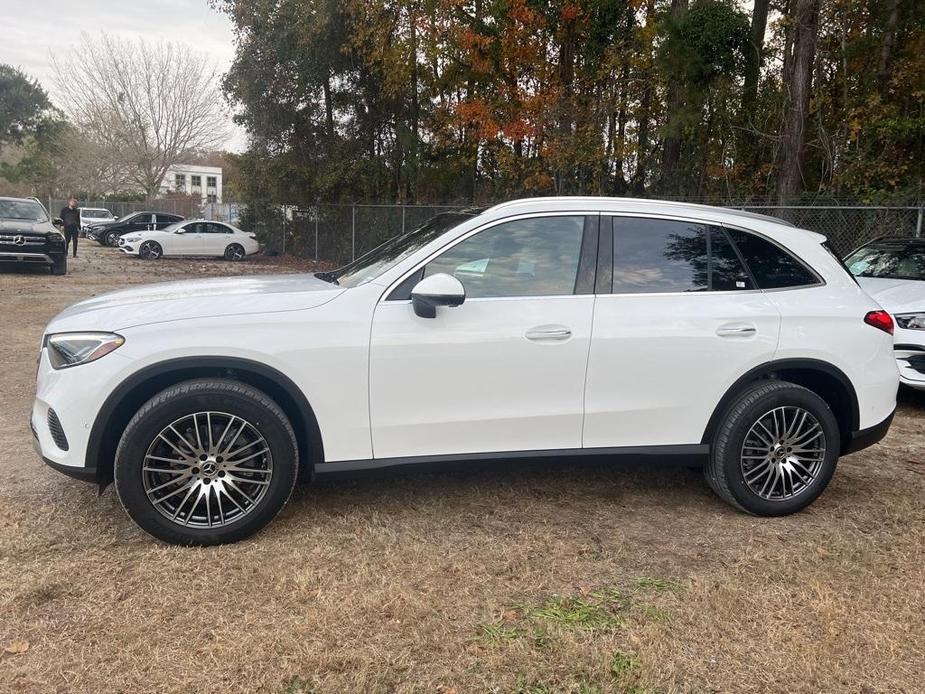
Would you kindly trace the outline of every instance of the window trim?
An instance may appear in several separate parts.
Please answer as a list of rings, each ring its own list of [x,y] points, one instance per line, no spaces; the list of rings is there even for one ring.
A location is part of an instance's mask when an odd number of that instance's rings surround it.
[[[648,212],[618,212],[608,211],[599,214],[613,218],[624,217],[695,223],[720,229],[727,233],[727,239],[735,250],[754,284],[755,289],[735,290],[711,290],[700,292],[639,292],[633,293],[621,292],[617,293],[613,292],[612,277],[610,291],[601,291],[601,284],[596,285],[595,289],[597,296],[680,296],[703,295],[740,295],[787,291],[825,286],[826,282],[819,273],[785,246],[757,230],[739,225],[696,218],[696,217]],[[793,258],[813,276],[817,279],[815,283],[768,289],[761,289],[751,269],[739,250],[728,230],[734,230],[753,235],[773,245]],[[602,233],[600,247],[601,251],[605,248],[603,229],[608,227],[611,236],[609,246],[611,250],[610,268],[612,276],[613,260],[612,254],[613,244],[613,221],[609,224],[601,223]],[[599,258],[599,271],[602,260],[603,253]]]
[[[506,223],[528,219],[556,217],[584,217],[583,235],[579,250],[580,254],[576,275],[576,283],[571,294],[513,296],[509,297],[490,297],[466,298],[466,301],[485,301],[566,298],[595,295],[591,293],[577,293],[584,257],[587,250],[586,239],[589,232],[589,218],[602,216],[599,211],[581,211],[577,210],[565,211],[556,210],[523,214],[492,220],[467,232],[433,252],[390,284],[380,297],[378,303],[388,303],[411,302],[410,292],[416,282],[409,282],[407,287],[402,286],[409,278],[424,269],[431,261],[474,235]],[[590,226],[593,234],[593,220]]]

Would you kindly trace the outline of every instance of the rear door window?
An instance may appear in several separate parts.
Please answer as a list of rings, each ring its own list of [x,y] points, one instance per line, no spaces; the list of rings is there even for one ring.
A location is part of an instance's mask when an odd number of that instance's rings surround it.
[[[728,291],[754,289],[754,285],[734,248],[722,229],[696,222],[626,217],[613,217],[613,293],[625,294],[642,293],[665,293],[711,291]]]

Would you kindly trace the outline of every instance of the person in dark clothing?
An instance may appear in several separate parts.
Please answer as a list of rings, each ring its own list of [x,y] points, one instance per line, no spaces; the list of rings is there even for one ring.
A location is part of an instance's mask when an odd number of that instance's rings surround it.
[[[80,226],[80,213],[77,207],[78,200],[72,196],[68,199],[68,205],[62,209],[59,215],[63,222],[64,232],[66,243],[65,253],[69,245],[73,242],[73,257],[77,258],[77,249]]]

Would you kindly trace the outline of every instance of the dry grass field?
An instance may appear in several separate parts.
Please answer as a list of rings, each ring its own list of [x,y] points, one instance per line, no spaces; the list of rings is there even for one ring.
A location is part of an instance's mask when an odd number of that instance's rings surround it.
[[[71,480],[42,465],[33,452],[28,425],[37,350],[43,327],[55,313],[76,300],[128,284],[201,275],[291,271],[293,267],[268,258],[234,265],[217,261],[136,261],[87,243],[66,277],[0,270],[3,348],[0,363],[0,691],[21,692],[721,692],[913,692],[925,690],[925,397],[905,393],[891,433],[881,445],[842,460],[830,489],[808,511],[786,519],[759,519],[740,514],[714,497],[698,473],[683,469],[593,465],[585,463],[498,464],[439,471],[402,471],[302,485],[277,520],[255,538],[232,546],[193,550],[164,546],[142,533],[124,514],[113,492]]]

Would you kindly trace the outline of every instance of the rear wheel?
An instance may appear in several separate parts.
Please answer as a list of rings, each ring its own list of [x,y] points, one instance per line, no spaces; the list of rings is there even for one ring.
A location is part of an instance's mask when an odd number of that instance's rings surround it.
[[[742,394],[727,412],[714,437],[710,460],[705,469],[706,479],[715,492],[726,501],[750,513],[765,516],[782,516],[801,510],[814,501],[825,489],[834,473],[838,461],[840,440],[838,423],[827,403],[812,391],[794,384],[782,382],[761,382]]]
[[[139,255],[142,259],[151,260],[159,259],[163,254],[162,246],[158,243],[153,241],[145,241],[139,248]]]
[[[234,542],[252,535],[271,521],[287,502],[296,481],[299,457],[294,433],[285,414],[268,396],[248,385],[224,379],[204,379],[181,383],[166,389],[146,403],[130,421],[120,441],[115,459],[115,485],[119,498],[129,515],[148,533],[167,542],[186,545],[207,545]]]
[[[245,249],[240,244],[231,244],[225,249],[224,256],[225,259],[231,261],[239,261],[244,259],[245,255]]]

